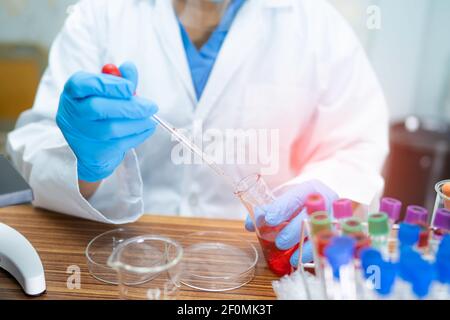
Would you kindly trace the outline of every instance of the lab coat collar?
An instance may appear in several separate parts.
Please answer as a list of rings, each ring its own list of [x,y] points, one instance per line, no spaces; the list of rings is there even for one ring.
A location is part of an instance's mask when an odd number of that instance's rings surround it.
[[[193,105],[198,104],[194,111],[197,119],[205,120],[227,85],[232,79],[238,69],[261,38],[263,33],[259,31],[262,27],[263,11],[267,9],[287,9],[292,8],[294,0],[248,0],[241,8],[234,21],[218,56],[203,93],[199,101],[197,101],[193,83],[181,37],[179,26],[170,0],[150,0],[154,8],[153,13],[154,25],[163,49],[182,80],[184,86],[188,93]]]
[[[234,21],[218,56],[205,88],[203,94],[195,111],[198,119],[205,120],[217,101],[221,96],[227,85],[232,80],[242,63],[251,56],[250,53],[261,39],[263,34],[261,30],[264,26],[263,19],[267,9],[271,9],[275,10],[282,9],[292,9],[294,0],[247,0],[238,13]]]
[[[152,13],[153,25],[159,41],[164,52],[173,68],[178,74],[188,94],[193,106],[197,103],[197,100],[191,75],[183,44],[179,27],[171,1],[167,0],[150,0],[150,2],[153,7]]]
[[[261,0],[247,0],[240,10],[235,18],[227,36],[223,44],[202,95],[195,112],[198,119],[205,120],[230,81],[232,81],[234,75],[246,58],[248,58],[251,51],[262,37],[260,30],[262,24],[261,19],[262,17],[260,8]]]

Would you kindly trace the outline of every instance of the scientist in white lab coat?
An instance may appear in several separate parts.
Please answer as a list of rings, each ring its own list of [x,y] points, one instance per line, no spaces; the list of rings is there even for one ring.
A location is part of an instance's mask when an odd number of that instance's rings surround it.
[[[369,206],[382,191],[383,181],[380,171],[388,151],[388,115],[383,93],[362,47],[345,21],[329,4],[321,0],[84,0],[75,5],[51,48],[48,67],[41,81],[33,108],[22,114],[14,131],[9,134],[7,146],[10,157],[34,190],[34,205],[83,218],[117,224],[135,221],[145,212],[151,213],[218,218],[245,218],[246,211],[224,180],[214,174],[207,166],[189,162],[170,136],[149,117],[155,114],[190,133],[194,141],[204,142],[234,180],[257,171],[263,173],[269,186],[280,190],[280,196],[266,221],[273,226],[289,218],[311,192],[321,193],[329,205],[337,197],[347,198],[359,204]],[[295,218],[276,238],[278,248],[286,249],[297,244],[300,218]],[[220,158],[218,150],[228,144],[226,132],[244,132],[246,139],[235,151],[249,153],[228,158],[230,149],[224,149],[227,156]],[[106,62],[119,65],[122,78],[100,73]],[[305,250],[304,260],[310,260],[310,250]],[[248,159],[233,163],[230,158]],[[252,230],[252,223],[247,220],[246,228]]]

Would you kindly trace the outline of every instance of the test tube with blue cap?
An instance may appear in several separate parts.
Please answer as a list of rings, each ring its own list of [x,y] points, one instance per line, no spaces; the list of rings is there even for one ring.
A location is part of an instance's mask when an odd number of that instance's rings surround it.
[[[398,237],[400,247],[406,246],[411,248],[415,245],[416,245],[419,239],[420,231],[420,226],[413,224],[405,223],[401,223],[399,226]]]
[[[429,250],[432,254],[436,254],[439,245],[441,241],[445,235],[450,234],[450,210],[443,208],[438,208],[436,211],[432,220],[431,231],[431,235],[430,239]]]
[[[355,241],[353,238],[346,236],[341,236],[335,238],[329,246],[325,250],[325,255],[326,259],[324,267],[324,275],[327,299],[336,299],[353,300],[357,298],[356,281],[355,267],[353,261],[355,245]]]
[[[450,235],[445,235],[440,243],[439,248],[437,252],[435,262],[435,266],[437,281],[433,285],[433,296],[430,298],[442,300],[446,300],[450,298]]]
[[[372,247],[361,250],[360,255],[360,270],[361,272],[360,277],[357,277],[357,284],[358,296],[362,299],[370,299],[373,295],[373,291],[377,287],[379,279],[377,273],[379,269],[377,266],[382,259],[381,254],[379,251]]]
[[[397,247],[391,255],[391,260],[397,261],[401,251],[406,248],[416,250],[420,238],[421,228],[418,224],[412,224],[403,222],[399,224],[398,236]]]
[[[383,260],[380,252],[373,248],[366,248],[361,253],[361,263],[363,276],[366,280],[365,285],[367,289],[374,290],[383,298],[389,298],[393,291],[397,273],[397,268],[395,264]]]
[[[434,279],[434,270],[432,265],[421,257],[421,255],[409,247],[405,247],[401,249],[399,265],[399,269],[400,277],[405,281],[410,284],[411,291],[417,298],[422,299],[426,297],[430,292],[431,285]]]

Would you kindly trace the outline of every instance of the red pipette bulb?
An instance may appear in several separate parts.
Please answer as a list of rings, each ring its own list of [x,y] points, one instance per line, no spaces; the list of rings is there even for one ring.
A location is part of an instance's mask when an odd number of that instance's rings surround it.
[[[105,64],[102,69],[102,73],[111,75],[119,77],[122,77],[122,75],[119,69],[116,65],[112,64]]]

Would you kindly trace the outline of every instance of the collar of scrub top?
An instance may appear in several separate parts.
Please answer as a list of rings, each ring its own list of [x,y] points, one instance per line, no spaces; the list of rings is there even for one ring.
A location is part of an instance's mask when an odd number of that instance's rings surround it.
[[[220,51],[221,48],[235,18],[240,9],[246,0],[232,0],[227,8],[222,20],[213,32],[206,43],[198,50],[192,42],[187,32],[179,19],[178,20],[181,32],[182,39],[191,74],[192,80],[195,88],[197,99],[198,101],[200,99]]]

